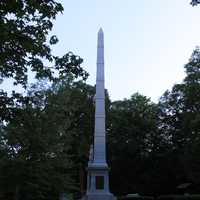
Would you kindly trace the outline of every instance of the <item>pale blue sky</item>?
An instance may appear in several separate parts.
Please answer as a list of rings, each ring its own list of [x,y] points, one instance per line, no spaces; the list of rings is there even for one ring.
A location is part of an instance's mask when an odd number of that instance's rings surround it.
[[[106,86],[112,100],[116,100],[130,97],[134,92],[139,92],[149,97],[156,102],[166,89],[170,89],[176,83],[180,82],[184,77],[184,64],[186,64],[195,46],[200,45],[200,7],[193,7],[189,4],[191,0],[83,0],[74,0],[72,1],[62,0],[65,9],[64,14],[59,16],[56,20],[54,30],[60,41],[54,50],[58,55],[70,50],[84,58],[84,63],[85,69],[91,74],[87,82],[90,84],[95,84],[96,62],[96,46],[97,34],[99,27],[103,27],[105,40],[105,60]]]
[[[133,93],[138,92],[149,97],[156,102],[166,89],[171,89],[174,83],[179,83],[184,77],[184,64],[186,64],[195,46],[200,45],[200,7],[193,7],[189,4],[191,0],[74,0],[70,1],[66,0],[61,0],[65,10],[63,14],[58,16],[54,24],[53,34],[57,35],[59,39],[59,43],[53,48],[56,54],[61,55],[70,50],[84,59],[83,67],[89,72],[90,76],[87,83],[94,85],[96,73],[96,53],[97,33],[99,28],[102,27],[104,31],[105,45],[105,60],[106,86],[112,100],[117,100],[130,97]]]

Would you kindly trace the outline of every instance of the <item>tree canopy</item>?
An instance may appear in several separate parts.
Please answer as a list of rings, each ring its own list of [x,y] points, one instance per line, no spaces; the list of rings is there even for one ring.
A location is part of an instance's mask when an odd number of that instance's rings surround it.
[[[199,184],[198,178],[200,174],[199,167],[199,158],[198,153],[200,150],[199,148],[200,136],[199,137],[200,129],[199,123],[200,117],[200,64],[200,52],[199,48],[196,48],[193,53],[189,61],[185,66],[186,76],[184,80],[181,84],[175,84],[171,91],[167,91],[163,96],[160,101],[160,105],[162,112],[162,131],[168,136],[174,152],[178,155],[178,158],[182,163],[185,174],[186,179],[192,182],[196,182]]]
[[[93,125],[93,97],[94,91],[93,87],[88,86],[81,82],[71,83],[62,81],[54,84],[49,88],[43,88],[40,84],[34,85],[28,90],[27,101],[22,104],[16,109],[13,117],[6,125],[2,124],[1,131],[1,147],[0,152],[1,156],[0,169],[0,183],[1,187],[0,192],[5,199],[57,199],[61,192],[78,193],[81,184],[80,170],[84,169],[87,158]]]
[[[191,3],[192,6],[196,6],[196,5],[200,4],[200,1],[198,0],[192,0]]]
[[[81,66],[83,59],[69,52],[62,56],[52,54],[52,46],[58,42],[57,36],[49,37],[56,16],[63,11],[62,5],[54,0],[6,0],[0,2],[0,80],[12,79],[14,84],[22,86],[26,92],[25,95],[15,92],[8,94],[5,90],[0,90],[0,199],[13,200],[50,200],[57,199],[61,193],[72,194],[74,199],[78,199],[85,193],[86,179],[86,169],[89,153],[89,148],[93,141],[94,121],[94,101],[95,87],[87,84],[83,81],[87,78],[88,74]],[[177,185],[184,183],[191,183],[196,184],[198,188],[194,188],[189,192],[199,193],[200,178],[200,49],[196,48],[188,62],[185,66],[186,76],[182,82],[174,85],[172,89],[165,92],[161,97],[158,103],[153,103],[150,98],[135,92],[130,98],[112,102],[106,89],[106,115],[107,155],[111,171],[110,175],[111,189],[117,196],[129,193],[138,193],[146,195],[155,195],[174,193],[178,193]],[[28,81],[29,72],[33,72],[37,83],[29,85]],[[190,3],[194,6],[200,4],[199,0],[194,0]],[[75,80],[79,77],[84,80]]]
[[[81,58],[70,53],[66,53],[64,56],[60,57],[52,54],[51,45],[58,43],[58,39],[54,34],[48,42],[48,37],[47,37],[53,26],[53,21],[59,13],[63,12],[63,8],[61,4],[53,0],[17,0],[5,1],[0,1],[0,30],[1,28],[0,36],[1,40],[0,41],[0,78],[14,78],[14,84],[22,84],[25,88],[27,84],[28,69],[29,70],[35,73],[36,78],[42,78],[47,77],[51,79],[54,78],[54,73],[56,69],[61,75],[71,73],[76,77],[80,75],[86,78],[87,74],[80,66],[82,62]],[[43,64],[45,60],[48,64]]]
[[[75,55],[71,51],[62,56],[52,54],[52,46],[58,42],[58,38],[54,35],[49,38],[49,34],[53,26],[53,22],[58,14],[62,12],[63,8],[61,4],[53,0],[12,0],[10,1],[4,0],[0,2],[0,47],[0,76],[1,82],[8,78],[13,81],[13,85],[21,85],[25,90],[27,87],[29,74],[34,74],[36,79],[48,78],[49,81],[53,81],[60,77],[69,76],[75,78],[81,77],[86,80],[88,74],[81,66],[83,59]],[[11,95],[8,95],[6,91],[0,89],[0,120],[9,120],[12,114],[10,108],[14,106],[15,102],[15,99],[22,100],[23,96],[15,92]]]

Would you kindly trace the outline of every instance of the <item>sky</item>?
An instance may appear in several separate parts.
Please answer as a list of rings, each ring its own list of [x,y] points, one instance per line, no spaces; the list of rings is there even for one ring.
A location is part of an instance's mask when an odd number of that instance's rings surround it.
[[[184,66],[188,61],[195,47],[200,44],[200,6],[192,7],[189,0],[92,0],[75,0],[71,1],[63,0],[62,3],[65,9],[63,14],[57,17],[53,31],[59,38],[59,43],[55,46],[54,51],[56,54],[61,55],[70,50],[84,59],[83,68],[88,71],[90,75],[87,82],[89,84],[95,85],[96,69],[96,56],[97,32],[101,26],[104,31],[105,65],[105,84],[110,96],[112,100],[121,100],[125,98],[130,98],[131,95],[138,92],[152,99],[152,101],[157,102],[159,98],[167,89],[171,89],[173,85],[182,81],[185,75],[184,70]]]
[[[111,100],[121,100],[125,98],[130,98],[131,95],[138,92],[152,99],[152,101],[157,102],[159,98],[167,89],[171,89],[173,85],[182,81],[185,75],[184,70],[184,64],[186,64],[196,46],[200,45],[200,6],[192,7],[189,0],[75,0],[71,1],[65,0],[60,0],[64,7],[64,12],[57,17],[51,34],[56,34],[60,42],[53,47],[54,53],[61,56],[70,50],[84,59],[82,66],[90,75],[87,81],[88,84],[95,85],[96,71],[97,32],[101,26],[104,32],[105,66],[105,85],[108,90]]]

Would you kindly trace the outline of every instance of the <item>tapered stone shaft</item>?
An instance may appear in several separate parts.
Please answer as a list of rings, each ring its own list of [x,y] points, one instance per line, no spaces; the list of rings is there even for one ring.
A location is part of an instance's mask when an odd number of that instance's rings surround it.
[[[99,163],[103,164],[104,162],[106,165],[106,157],[105,138],[105,97],[104,78],[104,38],[103,31],[101,28],[98,33],[97,52],[97,67],[96,84],[96,88],[95,107],[95,124],[94,143],[94,163]]]

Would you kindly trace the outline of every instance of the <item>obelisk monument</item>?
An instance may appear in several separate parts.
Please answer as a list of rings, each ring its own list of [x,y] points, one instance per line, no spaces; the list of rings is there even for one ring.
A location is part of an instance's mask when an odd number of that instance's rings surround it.
[[[109,186],[109,169],[106,160],[106,142],[105,119],[105,98],[104,75],[104,36],[103,31],[101,27],[98,33],[97,50],[97,65],[96,84],[95,107],[95,120],[94,141],[94,145],[91,145],[90,154],[90,159],[88,163],[88,169],[87,167],[88,172],[87,179],[87,192],[85,198],[89,200],[111,200],[116,198],[110,193]]]

